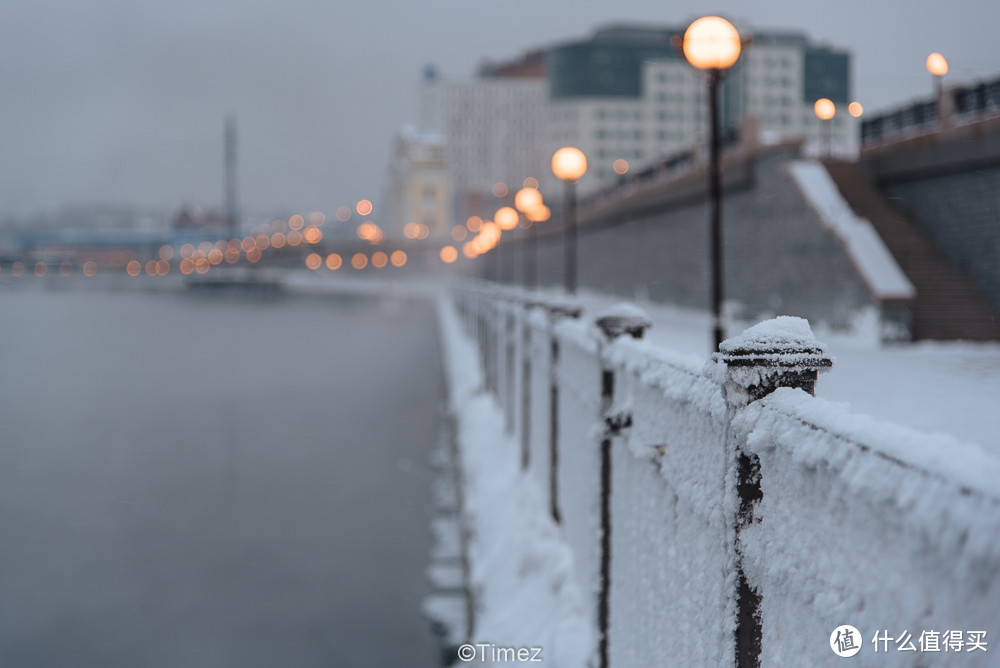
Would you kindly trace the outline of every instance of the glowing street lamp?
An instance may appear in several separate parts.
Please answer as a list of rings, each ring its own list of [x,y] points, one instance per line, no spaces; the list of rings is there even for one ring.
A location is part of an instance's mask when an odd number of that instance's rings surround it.
[[[552,157],[551,166],[554,175],[565,183],[565,201],[563,221],[564,233],[564,286],[567,294],[576,294],[576,234],[576,199],[575,186],[577,181],[584,176],[587,170],[587,158],[580,149],[568,146],[557,150]]]
[[[736,28],[726,19],[716,16],[706,16],[693,21],[685,32],[681,44],[681,49],[688,62],[694,67],[705,72],[708,86],[709,133],[709,161],[708,178],[709,200],[709,237],[711,276],[711,300],[715,346],[716,351],[723,338],[721,308],[723,295],[721,185],[719,151],[718,89],[723,73],[736,63],[742,50],[742,41]]]
[[[948,73],[949,67],[948,62],[942,54],[937,52],[933,52],[926,59],[926,68],[933,77],[935,98],[937,102],[938,117],[941,122],[943,119],[942,108],[943,86],[943,76]]]
[[[817,117],[823,124],[825,130],[826,140],[826,153],[828,157],[832,155],[832,120],[836,114],[836,106],[829,98],[819,98],[814,104],[814,112]]]

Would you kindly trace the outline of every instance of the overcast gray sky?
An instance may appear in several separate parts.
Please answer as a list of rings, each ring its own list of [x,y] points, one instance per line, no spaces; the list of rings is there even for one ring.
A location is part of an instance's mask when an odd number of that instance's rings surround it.
[[[931,93],[923,58],[934,49],[945,54],[953,67],[946,81],[955,82],[1000,75],[1000,49],[997,45],[1000,3],[993,0],[910,1],[840,0],[823,3],[803,0],[719,1],[708,7],[703,1],[597,0],[427,0],[282,0],[180,0],[152,3],[141,0],[7,0],[0,4],[0,215],[54,210],[63,205],[99,201],[174,210],[184,202],[219,207],[222,196],[222,127],[227,111],[238,115],[240,146],[240,193],[244,211],[268,214],[333,209],[364,197],[377,198],[383,181],[393,131],[416,118],[416,91],[422,65],[433,62],[448,77],[469,77],[480,60],[512,58],[526,49],[586,35],[596,26],[618,20],[681,25],[705,13],[720,13],[753,28],[799,28],[821,41],[854,51],[854,94],[870,113]]]

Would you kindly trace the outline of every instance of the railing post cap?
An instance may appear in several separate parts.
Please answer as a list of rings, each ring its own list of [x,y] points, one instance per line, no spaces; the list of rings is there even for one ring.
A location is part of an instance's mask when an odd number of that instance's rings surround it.
[[[577,318],[581,315],[583,308],[581,303],[575,300],[566,298],[549,298],[547,299],[529,302],[528,305],[544,308],[552,319],[556,319],[564,317]]]
[[[825,344],[817,341],[807,320],[789,316],[781,316],[764,321],[721,343],[720,352],[713,355],[713,359],[726,365],[726,392],[731,403],[744,404],[760,399],[780,387],[795,387],[813,394],[818,373],[829,369],[833,362],[827,353]]]
[[[625,334],[629,335],[636,339],[641,339],[648,328],[652,326],[652,321],[645,311],[630,303],[623,302],[614,305],[598,313],[595,319],[596,326],[601,329],[605,336],[609,339],[614,339]]]

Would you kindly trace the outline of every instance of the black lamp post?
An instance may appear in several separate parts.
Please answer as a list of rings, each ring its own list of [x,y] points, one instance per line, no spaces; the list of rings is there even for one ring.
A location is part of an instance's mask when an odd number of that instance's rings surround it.
[[[565,200],[563,217],[564,237],[564,286],[567,294],[575,294],[577,286],[577,259],[576,198],[575,187],[578,180],[587,172],[587,160],[582,151],[574,147],[564,147],[557,150],[552,157],[551,166],[554,175],[565,183]]]
[[[723,339],[723,330],[721,313],[724,290],[723,278],[722,229],[722,202],[719,149],[719,135],[718,88],[724,72],[733,66],[739,57],[742,46],[738,31],[729,21],[716,15],[697,19],[685,31],[681,46],[684,56],[692,66],[705,72],[708,89],[709,127],[709,158],[708,181],[709,211],[709,238],[711,289],[710,288],[715,351]]]

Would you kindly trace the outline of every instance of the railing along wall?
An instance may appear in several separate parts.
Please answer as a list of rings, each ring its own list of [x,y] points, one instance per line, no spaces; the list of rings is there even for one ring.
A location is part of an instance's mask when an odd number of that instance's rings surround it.
[[[767,321],[731,339],[703,366],[640,339],[650,320],[632,306],[591,314],[578,303],[482,284],[455,291],[455,304],[469,335],[478,341],[487,383],[504,412],[506,428],[520,450],[522,466],[548,496],[550,509],[573,553],[577,583],[587,600],[598,643],[593,649],[595,666],[680,665],[824,665],[835,659],[830,641],[845,624],[858,628],[860,649],[880,665],[991,665],[989,638],[971,633],[996,632],[1000,607],[1000,467],[994,459],[944,437],[928,436],[865,418],[812,396],[818,375],[832,364],[803,319]],[[947,633],[962,633],[962,656],[932,648]],[[964,641],[986,639],[986,651]]]

